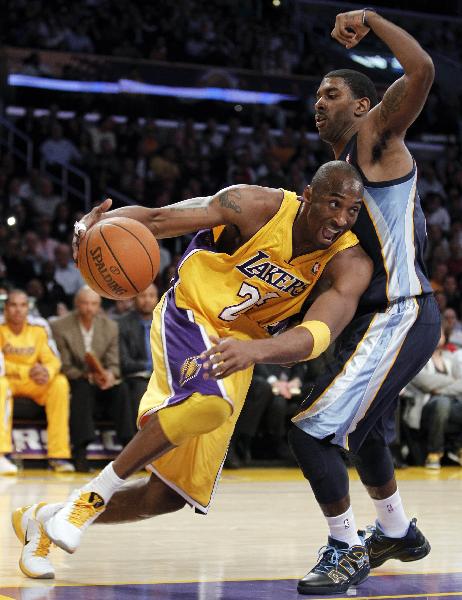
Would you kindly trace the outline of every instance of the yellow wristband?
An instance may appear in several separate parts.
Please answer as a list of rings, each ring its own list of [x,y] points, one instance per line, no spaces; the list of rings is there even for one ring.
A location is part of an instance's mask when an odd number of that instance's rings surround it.
[[[303,322],[296,327],[303,327],[309,331],[313,338],[313,348],[311,354],[303,360],[310,360],[318,357],[327,349],[330,344],[331,333],[327,324],[321,321],[313,320]]]

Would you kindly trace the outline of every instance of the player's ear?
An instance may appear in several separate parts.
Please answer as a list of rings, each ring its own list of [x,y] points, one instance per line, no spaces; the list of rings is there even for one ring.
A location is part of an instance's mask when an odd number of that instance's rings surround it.
[[[304,190],[303,193],[303,201],[309,203],[311,203],[311,194],[312,196],[311,186],[307,185]]]
[[[354,113],[355,116],[360,117],[364,116],[365,115],[369,112],[370,108],[370,102],[369,98],[365,97],[356,100],[356,105]]]

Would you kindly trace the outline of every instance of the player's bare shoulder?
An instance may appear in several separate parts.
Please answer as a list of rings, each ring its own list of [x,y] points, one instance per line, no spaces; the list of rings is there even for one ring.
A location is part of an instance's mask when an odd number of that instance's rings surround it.
[[[374,265],[372,260],[358,243],[357,245],[345,249],[337,253],[330,261],[325,270],[325,275],[333,286],[350,288],[355,287],[366,289],[369,284],[372,277]]]

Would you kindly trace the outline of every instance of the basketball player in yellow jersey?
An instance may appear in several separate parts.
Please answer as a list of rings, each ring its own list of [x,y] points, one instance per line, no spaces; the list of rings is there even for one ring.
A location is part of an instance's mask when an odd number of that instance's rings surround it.
[[[127,522],[177,510],[187,503],[199,512],[207,513],[236,421],[246,396],[254,363],[284,363],[314,359],[337,337],[354,315],[361,295],[368,285],[372,274],[371,262],[350,231],[361,207],[363,188],[358,172],[346,162],[334,161],[321,166],[301,199],[291,192],[252,186],[232,186],[210,197],[192,199],[162,208],[126,207],[108,212],[110,201],[106,201],[76,224],[76,245],[90,227],[101,219],[112,216],[132,217],[147,225],[158,239],[199,231],[179,263],[176,280],[155,309],[151,334],[154,370],[147,390],[141,401],[138,420],[140,431],[115,460],[94,479],[73,493],[66,504],[38,505],[16,511],[16,522],[20,519],[23,527],[39,522],[38,535],[46,537],[71,554],[78,546],[83,532],[97,517],[99,522]],[[253,351],[245,354],[245,369],[222,379],[207,376],[200,358],[212,345],[212,340],[231,336],[248,342]],[[313,303],[302,319],[301,325],[283,330],[289,319],[297,315],[313,289]],[[124,483],[128,477],[147,465],[153,474],[143,482]],[[36,555],[29,557],[26,544],[21,560],[31,573]]]
[[[47,420],[48,448],[48,455],[50,467],[57,472],[67,472],[75,470],[67,460],[70,456],[69,433],[69,387],[67,379],[60,373],[61,362],[47,322],[44,318],[28,316],[28,297],[22,290],[13,290],[8,293],[5,305],[4,314],[0,316],[0,454],[11,452],[12,406],[14,396],[27,396],[45,408]]]

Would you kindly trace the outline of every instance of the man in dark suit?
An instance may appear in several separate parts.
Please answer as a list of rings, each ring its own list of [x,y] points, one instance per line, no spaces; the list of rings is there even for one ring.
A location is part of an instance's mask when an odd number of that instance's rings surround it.
[[[136,425],[139,404],[142,396],[146,390],[148,382],[152,372],[152,360],[150,344],[150,333],[153,311],[159,299],[157,286],[152,284],[134,299],[134,309],[118,319],[121,368],[124,386],[130,399],[132,422]]]
[[[307,392],[306,363],[299,363],[291,367],[268,364],[259,364],[255,366],[251,384],[231,441],[225,464],[226,468],[236,468],[249,463],[252,457],[252,447],[257,436],[261,437],[264,442],[259,449],[260,458],[289,461],[293,460],[286,440],[289,420],[295,413],[303,395]]]
[[[70,426],[75,466],[78,471],[85,472],[89,470],[86,454],[87,445],[95,439],[95,416],[103,416],[113,421],[119,442],[123,445],[129,442],[135,431],[130,415],[129,402],[120,383],[120,366],[118,328],[117,324],[101,313],[101,297],[88,287],[84,286],[75,295],[75,310],[69,314],[53,321],[51,326],[62,360],[62,370],[69,380],[71,388],[71,403]]]

